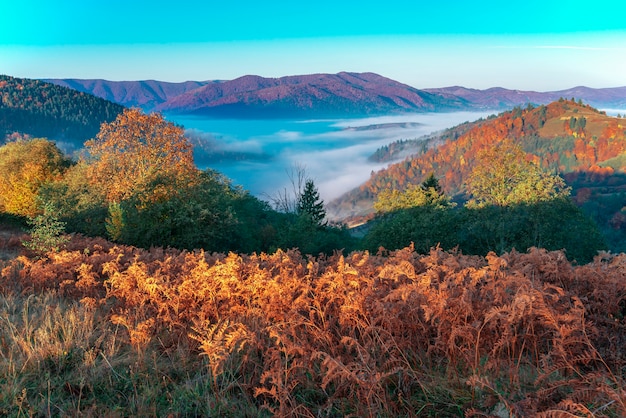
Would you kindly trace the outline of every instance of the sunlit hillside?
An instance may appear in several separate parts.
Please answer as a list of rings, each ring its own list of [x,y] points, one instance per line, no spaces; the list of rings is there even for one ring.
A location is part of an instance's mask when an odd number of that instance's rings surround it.
[[[590,214],[601,212],[601,216],[595,220],[604,228],[611,228],[609,222],[619,215],[626,202],[622,193],[626,188],[625,166],[621,164],[626,147],[626,119],[609,116],[578,101],[560,100],[544,106],[517,108],[494,117],[446,131],[436,139],[442,144],[419,152],[372,175],[366,183],[329,204],[329,213],[336,217],[347,218],[371,214],[373,201],[379,192],[386,189],[405,190],[410,184],[418,184],[432,173],[438,178],[444,191],[459,201],[467,200],[466,187],[467,178],[475,165],[476,157],[481,151],[495,146],[503,141],[511,139],[526,151],[529,159],[534,160],[546,169],[561,174],[572,188],[572,195],[576,202],[584,208],[590,206]]]

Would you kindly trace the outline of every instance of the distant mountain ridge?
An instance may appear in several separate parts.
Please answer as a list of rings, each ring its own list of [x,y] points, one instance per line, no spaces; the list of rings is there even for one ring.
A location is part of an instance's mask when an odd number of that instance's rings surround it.
[[[483,90],[474,89],[458,86],[441,88],[423,89],[433,94],[463,98],[475,108],[494,109],[503,109],[528,104],[547,104],[562,98],[573,98],[580,99],[593,106],[603,108],[626,108],[626,87],[605,88],[597,89],[581,86],[559,91],[544,92],[512,90],[496,87]]]
[[[208,84],[195,90],[183,94],[156,107],[159,111],[224,116],[236,116],[271,117],[294,116],[301,114],[334,115],[364,115],[402,112],[455,110],[466,106],[465,100],[454,97],[445,97],[423,91],[373,73],[351,73],[344,72],[336,74],[317,74],[276,78],[265,78],[257,76],[246,76],[230,81]]]
[[[152,110],[157,106],[175,97],[203,86],[213,81],[189,81],[178,83],[167,82],[151,80],[139,81],[111,81],[99,79],[92,80],[88,79],[44,79],[43,81],[70,88],[81,92],[88,93],[113,102],[121,104],[127,107],[138,107],[148,110]]]
[[[418,89],[374,73],[360,73],[342,72],[337,74],[320,74],[298,75],[275,78],[247,75],[233,80],[219,81],[191,81],[176,83],[151,80],[143,81],[124,81],[57,79],[49,79],[45,81],[76,89],[127,106],[138,106],[147,111],[158,111],[219,117],[240,118],[294,117],[315,115],[319,116],[364,115],[409,112],[432,112],[485,109],[503,110],[528,104],[547,104],[561,98],[575,98],[600,108],[626,108],[626,87],[594,89],[582,86],[560,91],[544,92],[513,90],[497,87],[481,90],[458,86],[439,88]]]

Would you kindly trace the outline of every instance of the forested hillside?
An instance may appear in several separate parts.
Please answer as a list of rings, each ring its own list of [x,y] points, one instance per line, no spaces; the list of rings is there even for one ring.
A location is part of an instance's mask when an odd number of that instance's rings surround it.
[[[365,215],[373,212],[372,205],[375,198],[383,189],[404,190],[411,185],[419,184],[432,173],[438,178],[443,190],[456,201],[461,202],[469,198],[466,188],[468,177],[476,165],[478,155],[483,151],[494,147],[509,139],[523,148],[527,154],[526,158],[547,170],[561,174],[572,188],[572,196],[576,203],[586,209],[609,235],[616,234],[615,241],[619,241],[626,223],[623,208],[626,204],[626,169],[624,153],[626,149],[626,119],[608,116],[602,112],[576,101],[562,99],[545,106],[517,108],[494,117],[445,131],[437,140],[443,142],[438,146],[429,148],[373,174],[367,182],[329,205],[329,214],[346,216]]]
[[[68,152],[82,147],[84,141],[95,136],[103,122],[110,122],[124,109],[121,105],[110,102],[86,93],[82,93],[72,89],[36,80],[15,78],[10,76],[0,75],[0,144],[8,137],[15,136],[45,137],[54,140]]]
[[[438,111],[447,111],[464,107],[465,101],[461,99],[442,96],[425,92],[373,73],[352,73],[343,72],[336,74],[316,74],[275,78],[266,78],[258,76],[244,76],[234,80],[217,83],[211,83],[173,98],[158,106],[156,110],[167,112],[193,114],[217,117],[242,118],[283,118],[316,116],[321,117],[338,117],[409,112]]]
[[[139,81],[120,81],[77,79],[47,79],[42,81],[44,81],[90,94],[122,105],[128,107],[140,107],[147,111],[151,110],[155,107],[179,95],[198,88],[212,82],[208,81],[191,81],[176,83],[151,80]]]

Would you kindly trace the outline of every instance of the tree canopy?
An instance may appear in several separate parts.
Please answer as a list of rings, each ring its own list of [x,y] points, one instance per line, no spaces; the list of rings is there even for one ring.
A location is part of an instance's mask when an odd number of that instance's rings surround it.
[[[561,177],[543,170],[539,165],[527,159],[526,154],[521,147],[509,141],[504,141],[496,146],[484,150],[477,155],[476,162],[468,180],[467,190],[471,196],[468,204],[475,207],[483,207],[487,205],[506,206],[521,204],[530,204],[548,201],[569,195],[569,189]]]
[[[165,120],[162,115],[154,113],[146,115],[138,109],[127,109],[112,122],[103,124],[95,139],[85,144],[89,159],[89,178],[93,185],[104,190],[108,201],[117,203],[134,195],[138,191],[155,184],[156,178],[167,179],[172,182],[187,181],[196,170],[193,161],[192,146],[184,134],[183,128]],[[178,188],[172,184],[170,188],[161,186],[153,188],[153,198],[159,199],[159,195],[170,193]]]
[[[93,95],[38,80],[24,79],[0,75],[0,144],[7,135],[11,135],[15,132],[34,137],[44,137],[59,141],[59,147],[68,152],[82,147],[84,141],[95,136],[103,122],[110,122],[123,111],[124,107],[120,105],[100,98]]]
[[[12,214],[33,217],[42,213],[38,198],[40,188],[45,184],[59,178],[65,169],[69,166],[69,162],[55,144],[45,139],[20,140],[8,143],[0,148],[0,204],[0,210]]]
[[[443,208],[451,205],[450,200],[443,192],[436,177],[432,173],[419,185],[410,185],[403,191],[388,189],[383,190],[378,194],[374,204],[374,208],[377,213],[386,213],[413,207],[430,206]]]

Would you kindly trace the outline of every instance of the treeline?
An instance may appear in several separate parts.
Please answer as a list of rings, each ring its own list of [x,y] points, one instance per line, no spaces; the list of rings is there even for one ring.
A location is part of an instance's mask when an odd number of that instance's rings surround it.
[[[483,255],[493,251],[499,254],[515,250],[523,252],[532,247],[563,250],[569,260],[582,264],[589,262],[599,251],[608,248],[606,241],[593,221],[568,199],[556,199],[552,201],[532,203],[522,203],[504,207],[495,205],[489,205],[481,208],[464,206],[450,207],[438,207],[431,205],[418,206],[394,211],[373,219],[361,246],[374,252],[399,249],[412,243],[416,251],[420,253],[428,252],[430,248],[437,247],[447,250],[457,250],[465,254],[478,254]]]
[[[371,155],[367,159],[372,162],[389,162],[403,158],[423,154],[429,149],[437,147],[447,140],[455,140],[469,129],[473,124],[466,122],[455,127],[446,129],[443,131],[434,133],[413,139],[401,139],[380,147]],[[479,122],[483,120],[482,117]]]
[[[81,148],[84,141],[94,137],[103,122],[110,122],[124,110],[123,106],[102,99],[95,96],[52,84],[36,80],[15,78],[10,76],[0,75],[0,143],[3,143],[6,137],[13,134],[35,137],[44,137],[63,142],[69,151]]]
[[[411,154],[416,153],[420,150],[425,150],[425,145],[426,138],[419,139],[403,139],[397,140],[389,144],[379,147],[373,154],[368,157],[368,161],[377,163],[390,162]]]
[[[65,231],[106,238],[116,242],[146,248],[155,246],[239,253],[272,252],[278,249],[298,248],[303,254],[331,253],[338,250],[368,249],[376,253],[381,248],[392,250],[413,244],[420,252],[427,252],[434,246],[482,255],[492,251],[499,253],[536,247],[552,250],[565,249],[569,258],[583,264],[608,247],[596,225],[574,205],[563,178],[544,170],[536,162],[528,160],[525,151],[512,141],[501,142],[477,155],[466,183],[470,200],[462,205],[446,194],[433,172],[420,186],[410,186],[403,190],[391,187],[379,192],[374,206],[379,215],[362,229],[360,238],[343,227],[328,224],[323,203],[313,182],[302,172],[295,173],[292,190],[278,193],[272,204],[258,199],[213,170],[198,170],[194,164],[192,145],[181,128],[166,121],[158,114],[147,115],[133,108],[120,114],[115,121],[103,125],[96,138],[85,143],[85,152],[78,161],[69,161],[53,143],[44,139],[11,142],[0,148],[0,175],[7,180],[0,185],[0,210],[9,214],[25,216],[50,235],[49,225],[65,224]],[[610,222],[621,227],[626,221],[615,218]],[[55,248],[60,246],[52,240],[50,245]]]

